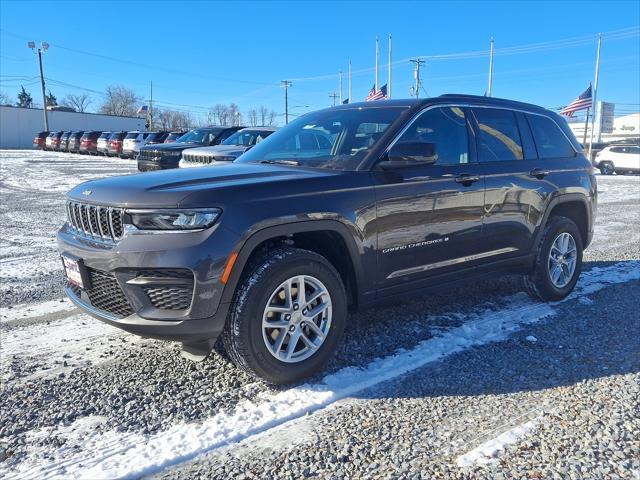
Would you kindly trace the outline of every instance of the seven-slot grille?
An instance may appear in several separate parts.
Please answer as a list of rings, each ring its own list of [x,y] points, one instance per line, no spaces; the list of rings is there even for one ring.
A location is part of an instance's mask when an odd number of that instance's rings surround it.
[[[141,149],[139,153],[139,158],[142,159],[153,159],[157,157],[161,157],[163,156],[162,152],[158,150],[142,149]]]
[[[67,208],[67,215],[69,224],[77,231],[87,237],[97,240],[111,242],[115,242],[121,239],[123,235],[123,208],[106,207],[80,203],[78,202],[68,201],[66,206]]]
[[[196,154],[188,153],[184,152],[182,155],[185,162],[197,163],[204,164],[211,164],[215,159],[215,157],[210,155]]]

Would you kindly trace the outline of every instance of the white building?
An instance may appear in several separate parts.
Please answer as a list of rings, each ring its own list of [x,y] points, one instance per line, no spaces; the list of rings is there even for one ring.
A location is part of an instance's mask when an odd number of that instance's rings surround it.
[[[600,133],[600,139],[594,138],[594,142],[608,142],[621,140],[629,138],[640,138],[640,112],[613,118],[613,127],[611,133]],[[570,122],[569,125],[579,142],[583,143],[585,126],[583,121]],[[591,119],[587,131],[587,143],[589,142],[591,130]],[[596,135],[598,130],[596,126]]]
[[[44,130],[43,109],[0,106],[0,149],[19,149],[32,148],[32,144],[35,134]],[[56,111],[48,111],[49,131],[72,130],[79,130],[120,131],[145,130],[145,118],[115,116],[99,114]]]

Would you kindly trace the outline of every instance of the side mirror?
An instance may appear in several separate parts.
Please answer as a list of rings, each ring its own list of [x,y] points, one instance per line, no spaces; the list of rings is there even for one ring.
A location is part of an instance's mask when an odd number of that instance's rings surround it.
[[[391,147],[387,155],[386,159],[378,164],[381,168],[386,169],[419,165],[426,165],[435,163],[437,159],[436,154],[436,147],[434,143],[416,142],[405,142],[401,143],[397,143]]]

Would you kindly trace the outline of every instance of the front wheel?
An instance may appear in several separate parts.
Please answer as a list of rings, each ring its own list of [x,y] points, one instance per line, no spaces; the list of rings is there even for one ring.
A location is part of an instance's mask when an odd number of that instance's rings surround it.
[[[615,172],[615,168],[612,162],[602,162],[599,168],[601,172],[601,174],[606,175],[613,175]]]
[[[252,375],[274,384],[287,384],[310,376],[320,371],[335,351],[344,331],[347,314],[346,295],[343,283],[337,271],[325,258],[311,251],[288,247],[273,251],[254,262],[238,286],[222,338],[226,352],[236,365]]]
[[[582,241],[577,225],[568,218],[560,216],[553,216],[549,220],[545,228],[538,250],[533,271],[524,277],[525,289],[533,298],[548,301],[558,301],[563,299],[574,289],[581,271],[583,250]]]

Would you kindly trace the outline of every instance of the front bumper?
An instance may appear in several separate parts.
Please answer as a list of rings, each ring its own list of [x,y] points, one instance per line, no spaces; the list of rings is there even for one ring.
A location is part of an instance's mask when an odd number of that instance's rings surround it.
[[[218,225],[204,231],[187,233],[177,232],[154,234],[127,235],[115,245],[105,245],[78,233],[66,223],[57,234],[59,253],[80,259],[87,270],[100,278],[109,278],[110,286],[92,280],[85,290],[69,286],[66,291],[70,299],[87,313],[104,322],[140,336],[181,342],[187,344],[215,339],[224,327],[229,305],[221,302],[224,285],[219,281],[237,236]],[[150,272],[168,272],[166,277],[175,277],[175,272],[189,272],[191,294],[186,304],[182,303],[184,296],[180,297],[179,287],[174,278],[163,278],[161,282],[150,285],[143,283],[149,280]],[[113,308],[113,303],[119,298],[118,308]]]
[[[143,172],[146,171],[154,171],[168,169],[178,168],[180,159],[180,157],[173,157],[169,158],[165,157],[160,159],[153,159],[155,160],[139,158],[141,157],[139,155],[137,159],[138,165],[138,170]]]

